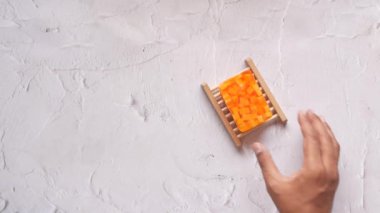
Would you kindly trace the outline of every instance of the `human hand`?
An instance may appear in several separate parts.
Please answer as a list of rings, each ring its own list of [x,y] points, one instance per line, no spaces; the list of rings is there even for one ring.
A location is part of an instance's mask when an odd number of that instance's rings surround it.
[[[284,176],[280,173],[269,152],[261,143],[254,143],[252,147],[255,152],[264,177],[267,190],[279,211],[282,213],[295,213],[300,212],[305,213],[326,213],[331,212],[334,196],[339,182],[338,163],[340,148],[338,143],[331,129],[326,121],[311,111],[299,112],[298,119],[304,140],[303,144],[304,158],[304,162],[302,168],[296,173],[289,177]]]

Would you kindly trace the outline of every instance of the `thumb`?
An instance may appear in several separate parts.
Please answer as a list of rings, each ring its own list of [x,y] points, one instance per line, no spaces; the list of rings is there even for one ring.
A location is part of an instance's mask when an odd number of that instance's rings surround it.
[[[270,153],[263,144],[257,142],[252,145],[252,149],[253,149],[256,155],[263,174],[264,179],[267,183],[274,179],[280,178],[281,176],[280,172],[279,171],[272,158]]]

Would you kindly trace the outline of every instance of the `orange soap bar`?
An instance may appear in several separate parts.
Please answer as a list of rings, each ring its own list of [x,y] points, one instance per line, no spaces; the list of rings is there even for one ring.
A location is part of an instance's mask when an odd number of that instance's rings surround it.
[[[227,107],[231,113],[234,120],[235,121],[240,132],[245,132],[255,127],[264,122],[273,116],[273,115],[264,97],[256,80],[252,71],[251,70],[247,70],[225,81],[221,84],[219,86],[222,97],[225,102]]]

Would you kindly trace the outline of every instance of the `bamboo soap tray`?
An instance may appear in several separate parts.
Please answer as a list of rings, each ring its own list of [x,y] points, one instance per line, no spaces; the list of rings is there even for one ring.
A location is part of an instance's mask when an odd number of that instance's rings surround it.
[[[251,58],[245,60],[247,67],[241,73],[228,79],[220,84],[220,85],[212,89],[205,83],[201,84],[203,89],[213,107],[216,111],[225,128],[231,137],[237,147],[241,147],[242,143],[241,139],[249,133],[261,126],[273,120],[280,120],[284,125],[287,121],[287,119],[263,78]]]

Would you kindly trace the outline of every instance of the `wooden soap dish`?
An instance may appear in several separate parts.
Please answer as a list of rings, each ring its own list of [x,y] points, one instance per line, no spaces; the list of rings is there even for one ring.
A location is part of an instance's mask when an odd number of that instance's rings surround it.
[[[201,84],[204,91],[225,127],[234,142],[237,147],[241,147],[242,145],[241,139],[249,133],[256,129],[264,124],[269,123],[270,121],[278,119],[284,124],[287,122],[287,119],[263,78],[251,58],[245,60],[247,67],[242,71],[252,70],[255,79],[258,84],[269,107],[272,113],[272,117],[266,120],[261,124],[245,132],[240,132],[235,122],[231,113],[223,99],[220,90],[219,86],[212,89],[205,83]]]

